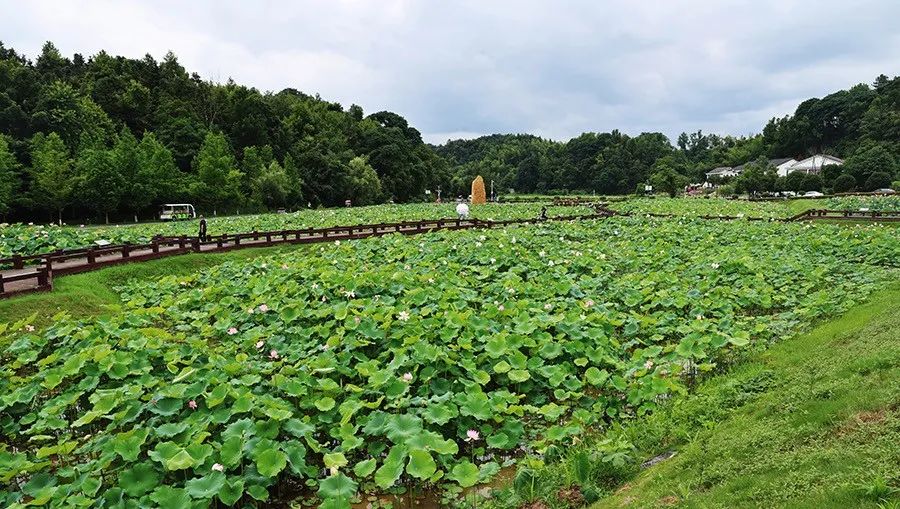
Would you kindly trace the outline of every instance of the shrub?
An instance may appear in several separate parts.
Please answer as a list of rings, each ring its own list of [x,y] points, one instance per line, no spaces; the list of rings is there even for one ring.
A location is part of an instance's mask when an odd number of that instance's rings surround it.
[[[865,191],[872,191],[883,188],[888,188],[891,184],[891,176],[885,172],[873,172],[865,182]]]
[[[834,180],[833,185],[833,192],[838,193],[849,192],[856,188],[856,181],[852,175],[846,173],[839,176]]]

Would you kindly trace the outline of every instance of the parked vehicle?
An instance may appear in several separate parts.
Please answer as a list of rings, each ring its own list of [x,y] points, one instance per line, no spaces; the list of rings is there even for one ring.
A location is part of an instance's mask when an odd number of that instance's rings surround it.
[[[192,219],[196,218],[196,213],[192,204],[165,204],[161,206],[161,210],[159,218],[164,221],[173,220],[177,220]]]

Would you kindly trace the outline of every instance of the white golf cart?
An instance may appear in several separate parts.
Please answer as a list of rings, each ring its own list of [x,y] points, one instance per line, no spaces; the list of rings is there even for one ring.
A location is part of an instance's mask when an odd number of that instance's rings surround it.
[[[193,219],[197,216],[193,205],[189,204],[165,204],[161,206],[161,210],[159,218],[164,221],[174,220]]]

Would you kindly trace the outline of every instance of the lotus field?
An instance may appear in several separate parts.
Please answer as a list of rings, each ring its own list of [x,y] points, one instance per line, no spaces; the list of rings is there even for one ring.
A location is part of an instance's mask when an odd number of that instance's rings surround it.
[[[900,251],[896,230],[877,227],[655,219],[629,217],[378,238],[314,246],[244,262],[229,262],[190,276],[135,282],[121,289],[124,305],[109,317],[78,321],[63,317],[41,332],[26,323],[3,325],[0,355],[0,504],[5,507],[191,507],[283,504],[296,497],[329,508],[346,508],[371,493],[429,489],[450,495],[491,479],[502,467],[539,459],[549,448],[566,446],[618,420],[653,410],[673,394],[684,392],[693,375],[719,369],[744,354],[785,338],[818,319],[844,310],[898,273]]]
[[[672,198],[656,197],[654,198],[637,198],[624,201],[610,203],[609,208],[617,211],[639,214],[643,213],[668,214],[693,217],[708,216],[753,217],[776,219],[786,218],[794,215],[785,202],[752,202],[744,200],[731,200],[719,198]],[[808,200],[809,208],[816,208],[816,204]]]
[[[257,231],[330,227],[428,219],[457,218],[454,204],[419,204],[415,205],[384,205],[350,208],[303,210],[285,214],[265,214],[216,218],[207,218],[209,235],[231,234]],[[14,254],[27,255],[43,253],[61,249],[71,249],[89,246],[98,240],[106,240],[114,244],[130,243],[148,243],[154,235],[173,236],[197,236],[198,221],[178,221],[165,223],[144,223],[128,225],[102,226],[0,225],[0,259]],[[535,203],[516,204],[488,204],[471,207],[471,218],[497,220],[527,218],[537,218],[543,205]],[[590,214],[592,210],[585,206],[548,206],[548,216]]]

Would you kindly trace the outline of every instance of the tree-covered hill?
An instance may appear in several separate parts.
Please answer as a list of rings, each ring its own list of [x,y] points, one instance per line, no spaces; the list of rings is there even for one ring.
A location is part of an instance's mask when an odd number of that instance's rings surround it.
[[[227,211],[342,203],[346,198],[358,203],[417,200],[424,196],[424,190],[449,180],[446,162],[422,141],[420,133],[394,112],[379,112],[366,116],[358,105],[345,107],[289,88],[274,94],[234,83],[215,84],[187,71],[170,52],[159,62],[149,55],[141,59],[130,59],[101,52],[88,58],[78,54],[68,59],[49,41],[34,61],[0,43],[0,214],[21,218],[45,218],[62,210],[66,216],[86,217],[150,215],[159,203],[189,201],[207,210]]]
[[[586,133],[565,142],[550,141],[527,135],[492,135],[470,140],[452,141],[435,149],[448,160],[460,185],[477,173],[494,180],[504,188],[513,188],[520,192],[560,190],[593,191],[606,194],[631,193],[638,184],[653,183],[660,189],[675,188],[690,182],[703,182],[705,172],[719,166],[736,166],[753,161],[755,169],[737,184],[744,191],[785,190],[806,190],[830,188],[841,191],[886,187],[900,178],[900,78],[891,79],[882,75],[871,85],[862,84],[830,94],[820,99],[809,99],[800,104],[793,115],[771,119],[758,135],[744,137],[722,136],[700,132],[682,133],[673,145],[662,133],[645,133],[632,137],[615,130],[608,133]],[[793,157],[799,160],[815,153],[831,154],[847,160],[843,170],[825,172],[819,177],[783,179],[779,182],[766,168],[768,159]]]

